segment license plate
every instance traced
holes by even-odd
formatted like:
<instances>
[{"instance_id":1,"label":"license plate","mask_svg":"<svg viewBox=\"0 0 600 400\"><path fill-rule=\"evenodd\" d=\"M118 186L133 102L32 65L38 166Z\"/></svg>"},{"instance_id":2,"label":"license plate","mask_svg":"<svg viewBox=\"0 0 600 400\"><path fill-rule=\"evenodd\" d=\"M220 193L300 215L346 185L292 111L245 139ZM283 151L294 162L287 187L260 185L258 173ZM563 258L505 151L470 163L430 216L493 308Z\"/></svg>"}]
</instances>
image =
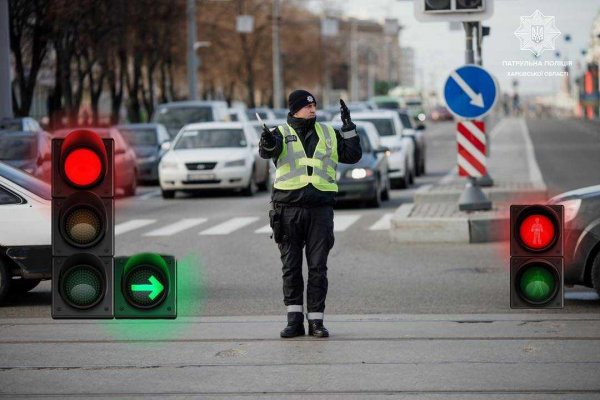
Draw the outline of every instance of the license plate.
<instances>
[{"instance_id":1,"label":"license plate","mask_svg":"<svg viewBox=\"0 0 600 400\"><path fill-rule=\"evenodd\" d=\"M215 175L213 174L188 174L187 179L189 181L200 181L213 180L215 179Z\"/></svg>"}]
</instances>

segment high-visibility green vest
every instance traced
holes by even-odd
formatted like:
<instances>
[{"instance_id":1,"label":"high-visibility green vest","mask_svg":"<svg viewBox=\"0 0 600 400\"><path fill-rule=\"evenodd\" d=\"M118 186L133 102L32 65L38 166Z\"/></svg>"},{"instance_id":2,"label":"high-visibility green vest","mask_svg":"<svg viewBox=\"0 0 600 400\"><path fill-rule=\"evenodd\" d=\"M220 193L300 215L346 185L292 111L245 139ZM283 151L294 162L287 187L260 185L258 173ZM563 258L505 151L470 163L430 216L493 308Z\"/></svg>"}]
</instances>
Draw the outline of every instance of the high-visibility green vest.
<instances>
[{"instance_id":1,"label":"high-visibility green vest","mask_svg":"<svg viewBox=\"0 0 600 400\"><path fill-rule=\"evenodd\" d=\"M336 181L336 169L338 162L336 131L330 126L326 125L327 130L326 134L319 123L315 123L315 130L319 139L312 158L307 157L305 150L297 134L289 124L277 127L283 136L283 148L278 158L274 188L282 190L296 190L311 184L319 190L338 192L338 187ZM312 174L308 175L308 166L312 167Z\"/></svg>"}]
</instances>

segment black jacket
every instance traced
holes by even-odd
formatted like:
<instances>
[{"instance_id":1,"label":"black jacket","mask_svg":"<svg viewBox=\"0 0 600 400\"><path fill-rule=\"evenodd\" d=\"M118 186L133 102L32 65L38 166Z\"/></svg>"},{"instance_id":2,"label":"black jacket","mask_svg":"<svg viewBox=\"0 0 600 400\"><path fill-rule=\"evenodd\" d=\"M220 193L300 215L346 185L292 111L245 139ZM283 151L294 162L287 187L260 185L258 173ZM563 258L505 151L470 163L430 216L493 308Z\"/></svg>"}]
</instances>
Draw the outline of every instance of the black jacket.
<instances>
[{"instance_id":1,"label":"black jacket","mask_svg":"<svg viewBox=\"0 0 600 400\"><path fill-rule=\"evenodd\" d=\"M312 184L309 184L301 189L293 190L281 190L273 188L272 199L274 202L300 206L305 207L314 207L335 204L335 192L327 192L316 189ZM287 121L289 125L293 128L298 135L308 157L312 157L319 139L314 127L315 123L315 119L302 119L296 118L288 114ZM336 131L338 158L339 163L353 164L359 161L362 156L362 151L358 135L348 139L343 139L339 131ZM265 159L272 158L276 166L277 160L283 148L283 137L279 130L273 130L276 144L274 148L265 148L264 144L261 139L259 150L260 156ZM309 175L312 174L312 168L307 166Z\"/></svg>"}]
</instances>

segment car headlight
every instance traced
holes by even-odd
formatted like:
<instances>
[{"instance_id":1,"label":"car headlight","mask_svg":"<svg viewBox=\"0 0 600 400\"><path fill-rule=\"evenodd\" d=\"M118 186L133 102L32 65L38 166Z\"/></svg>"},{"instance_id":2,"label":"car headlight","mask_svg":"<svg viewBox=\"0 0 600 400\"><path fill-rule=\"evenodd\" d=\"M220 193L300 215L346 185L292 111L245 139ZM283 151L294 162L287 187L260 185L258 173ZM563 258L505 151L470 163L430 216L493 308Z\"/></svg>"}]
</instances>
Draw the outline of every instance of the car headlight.
<instances>
[{"instance_id":1,"label":"car headlight","mask_svg":"<svg viewBox=\"0 0 600 400\"><path fill-rule=\"evenodd\" d=\"M564 206L564 222L566 223L574 219L578 213L581 205L581 199L571 199L573 200L568 200L556 203Z\"/></svg>"},{"instance_id":2,"label":"car headlight","mask_svg":"<svg viewBox=\"0 0 600 400\"><path fill-rule=\"evenodd\" d=\"M345 173L346 178L354 179L358 180L367 178L368 177L373 176L373 172L371 169L359 168L356 168L349 170Z\"/></svg>"},{"instance_id":3,"label":"car headlight","mask_svg":"<svg viewBox=\"0 0 600 400\"><path fill-rule=\"evenodd\" d=\"M227 167L233 167L244 166L246 161L244 160L246 159L240 159L236 160L230 161L225 162L224 166Z\"/></svg>"},{"instance_id":4,"label":"car headlight","mask_svg":"<svg viewBox=\"0 0 600 400\"><path fill-rule=\"evenodd\" d=\"M426 115L423 113L419 113L418 116L418 120L422 122L426 120Z\"/></svg>"},{"instance_id":5,"label":"car headlight","mask_svg":"<svg viewBox=\"0 0 600 400\"><path fill-rule=\"evenodd\" d=\"M178 163L173 161L162 161L160 164L160 168L163 169L177 169L178 167Z\"/></svg>"}]
</instances>

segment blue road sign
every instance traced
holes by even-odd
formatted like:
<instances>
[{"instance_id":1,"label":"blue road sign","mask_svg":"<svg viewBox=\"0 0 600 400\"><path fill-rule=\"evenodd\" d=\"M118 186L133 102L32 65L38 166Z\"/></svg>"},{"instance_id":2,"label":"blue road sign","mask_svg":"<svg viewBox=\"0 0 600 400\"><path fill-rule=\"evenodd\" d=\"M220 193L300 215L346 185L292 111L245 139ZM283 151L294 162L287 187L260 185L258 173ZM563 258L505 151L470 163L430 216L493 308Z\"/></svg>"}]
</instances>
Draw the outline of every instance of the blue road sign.
<instances>
[{"instance_id":1,"label":"blue road sign","mask_svg":"<svg viewBox=\"0 0 600 400\"><path fill-rule=\"evenodd\" d=\"M451 113L460 118L467 119L477 119L482 117L488 113L493 107L497 100L499 91L496 81L492 75L482 67L468 64L460 67L452 71L445 82L444 89L444 95L447 106Z\"/></svg>"}]
</instances>

